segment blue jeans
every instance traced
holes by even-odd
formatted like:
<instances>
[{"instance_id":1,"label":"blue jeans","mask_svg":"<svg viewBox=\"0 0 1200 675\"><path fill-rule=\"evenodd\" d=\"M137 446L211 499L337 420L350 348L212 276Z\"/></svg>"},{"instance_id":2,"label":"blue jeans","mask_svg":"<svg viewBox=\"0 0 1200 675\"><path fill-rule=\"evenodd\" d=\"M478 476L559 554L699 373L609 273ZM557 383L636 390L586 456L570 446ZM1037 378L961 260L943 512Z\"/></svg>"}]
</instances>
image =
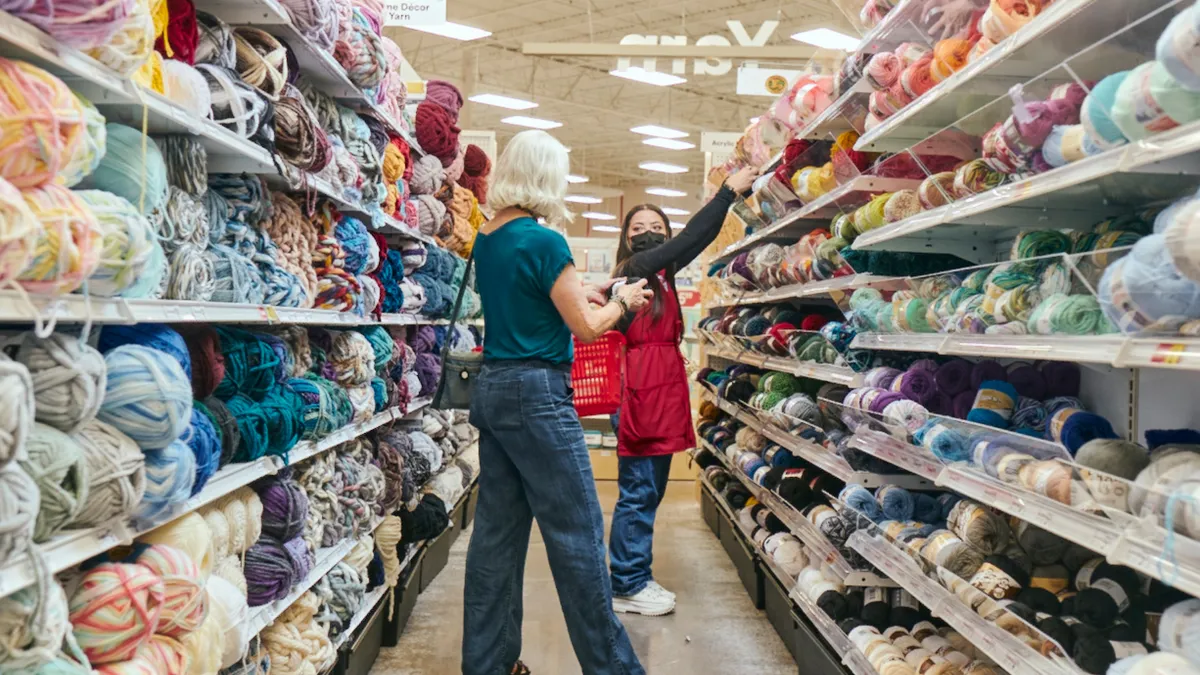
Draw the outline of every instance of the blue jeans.
<instances>
[{"instance_id":1,"label":"blue jeans","mask_svg":"<svg viewBox=\"0 0 1200 675\"><path fill-rule=\"evenodd\" d=\"M619 596L631 596L641 591L653 578L651 569L652 559L653 528L657 509L665 494L673 455L663 455L648 457L618 457L619 496L612 518L609 547L613 593Z\"/></svg>"},{"instance_id":2,"label":"blue jeans","mask_svg":"<svg viewBox=\"0 0 1200 675\"><path fill-rule=\"evenodd\" d=\"M465 586L462 668L463 675L507 675L521 653L523 574L533 518L537 518L574 651L584 675L645 675L628 637L612 609L612 591L604 556L603 519L582 428L574 408L569 372L541 362L487 362L481 370L472 399L470 422L480 430L480 490L476 517L468 551Z\"/></svg>"}]
</instances>

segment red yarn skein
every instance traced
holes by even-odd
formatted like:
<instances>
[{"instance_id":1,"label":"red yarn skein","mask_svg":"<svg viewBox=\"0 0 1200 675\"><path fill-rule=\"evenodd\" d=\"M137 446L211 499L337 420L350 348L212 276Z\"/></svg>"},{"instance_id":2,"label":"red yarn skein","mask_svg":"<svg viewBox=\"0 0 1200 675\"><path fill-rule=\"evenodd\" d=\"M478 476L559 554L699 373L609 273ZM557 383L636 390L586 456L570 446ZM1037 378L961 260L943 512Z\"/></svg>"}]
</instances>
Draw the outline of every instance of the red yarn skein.
<instances>
[{"instance_id":1,"label":"red yarn skein","mask_svg":"<svg viewBox=\"0 0 1200 675\"><path fill-rule=\"evenodd\" d=\"M473 193L480 204L486 204L488 184L487 179L490 174L491 164L490 160L486 153L475 144L468 144L464 154L464 170L458 181L459 185L469 190Z\"/></svg>"},{"instance_id":2,"label":"red yarn skein","mask_svg":"<svg viewBox=\"0 0 1200 675\"><path fill-rule=\"evenodd\" d=\"M448 112L438 104L428 101L423 101L418 105L415 120L417 140L422 149L438 158L444 167L452 163L457 155L458 141L460 130L452 121Z\"/></svg>"},{"instance_id":3,"label":"red yarn skein","mask_svg":"<svg viewBox=\"0 0 1200 675\"><path fill-rule=\"evenodd\" d=\"M831 320L823 315L812 314L802 318L800 329L807 331L818 331L823 326Z\"/></svg>"},{"instance_id":4,"label":"red yarn skein","mask_svg":"<svg viewBox=\"0 0 1200 675\"><path fill-rule=\"evenodd\" d=\"M211 327L197 324L182 324L175 327L184 339L188 349L192 367L192 383L194 398L200 400L210 397L225 377L225 365L219 337Z\"/></svg>"},{"instance_id":5,"label":"red yarn skein","mask_svg":"<svg viewBox=\"0 0 1200 675\"><path fill-rule=\"evenodd\" d=\"M195 8L191 0L168 0L168 23L163 36L156 40L155 47L164 57L182 61L192 66L195 62L195 54L199 39L199 34Z\"/></svg>"}]
</instances>

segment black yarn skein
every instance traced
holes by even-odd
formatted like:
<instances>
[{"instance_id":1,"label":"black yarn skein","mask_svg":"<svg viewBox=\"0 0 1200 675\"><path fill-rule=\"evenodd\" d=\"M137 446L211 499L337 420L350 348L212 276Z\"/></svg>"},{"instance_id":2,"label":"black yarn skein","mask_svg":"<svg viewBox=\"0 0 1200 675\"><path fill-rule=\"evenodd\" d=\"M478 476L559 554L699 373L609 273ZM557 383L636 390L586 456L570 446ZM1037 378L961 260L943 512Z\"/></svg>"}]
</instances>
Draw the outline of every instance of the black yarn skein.
<instances>
[{"instance_id":1,"label":"black yarn skein","mask_svg":"<svg viewBox=\"0 0 1200 675\"><path fill-rule=\"evenodd\" d=\"M871 625L882 631L890 625L890 608L888 589L882 588L867 588L864 594L864 601L860 617L864 623Z\"/></svg>"}]
</instances>

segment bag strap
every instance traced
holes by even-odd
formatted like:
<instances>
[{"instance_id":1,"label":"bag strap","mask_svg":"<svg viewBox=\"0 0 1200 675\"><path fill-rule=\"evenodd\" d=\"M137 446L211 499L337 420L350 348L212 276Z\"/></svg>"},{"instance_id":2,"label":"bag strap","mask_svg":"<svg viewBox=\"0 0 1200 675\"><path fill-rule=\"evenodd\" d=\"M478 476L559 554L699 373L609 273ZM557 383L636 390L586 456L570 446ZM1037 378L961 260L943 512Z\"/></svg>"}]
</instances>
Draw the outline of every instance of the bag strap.
<instances>
[{"instance_id":1,"label":"bag strap","mask_svg":"<svg viewBox=\"0 0 1200 675\"><path fill-rule=\"evenodd\" d=\"M441 354L441 362L442 366L438 384L433 400L433 407L437 408L444 389L446 377L446 364L452 342L453 329L457 322L467 286L470 282L473 263L474 247L468 256L462 282L458 291L449 321L447 333Z\"/></svg>"}]
</instances>

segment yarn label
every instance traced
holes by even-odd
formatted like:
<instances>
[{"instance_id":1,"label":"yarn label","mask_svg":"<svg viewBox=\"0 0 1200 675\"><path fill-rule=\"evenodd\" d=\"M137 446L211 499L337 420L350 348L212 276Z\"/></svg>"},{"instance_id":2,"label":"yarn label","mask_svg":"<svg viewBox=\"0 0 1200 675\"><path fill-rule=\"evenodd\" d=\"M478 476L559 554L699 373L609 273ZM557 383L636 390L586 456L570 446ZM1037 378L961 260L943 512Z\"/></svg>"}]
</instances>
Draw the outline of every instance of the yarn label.
<instances>
[{"instance_id":1,"label":"yarn label","mask_svg":"<svg viewBox=\"0 0 1200 675\"><path fill-rule=\"evenodd\" d=\"M384 26L391 26L395 25L402 26L433 25L446 23L446 0L420 0L414 2L391 0L385 4Z\"/></svg>"},{"instance_id":2,"label":"yarn label","mask_svg":"<svg viewBox=\"0 0 1200 675\"><path fill-rule=\"evenodd\" d=\"M1094 558L1083 565L1076 574L1075 584L1076 590L1080 591L1085 590L1091 587L1091 578L1097 568L1104 563L1104 558Z\"/></svg>"},{"instance_id":3,"label":"yarn label","mask_svg":"<svg viewBox=\"0 0 1200 675\"><path fill-rule=\"evenodd\" d=\"M1097 590L1100 590L1110 596L1118 607L1120 612L1124 612L1129 607L1130 603L1129 597L1118 583L1110 579L1103 578L1096 581L1091 587Z\"/></svg>"},{"instance_id":4,"label":"yarn label","mask_svg":"<svg viewBox=\"0 0 1200 675\"><path fill-rule=\"evenodd\" d=\"M886 593L885 589L878 587L868 587L864 593L864 604L869 604L879 602L886 602Z\"/></svg>"},{"instance_id":5,"label":"yarn label","mask_svg":"<svg viewBox=\"0 0 1200 675\"><path fill-rule=\"evenodd\" d=\"M915 598L904 589L897 589L893 591L892 602L892 607L902 607L917 610L919 609L919 604Z\"/></svg>"},{"instance_id":6,"label":"yarn label","mask_svg":"<svg viewBox=\"0 0 1200 675\"><path fill-rule=\"evenodd\" d=\"M970 581L971 585L998 600L1015 597L1021 589L1020 584L1013 578L998 567L985 561L972 577Z\"/></svg>"},{"instance_id":7,"label":"yarn label","mask_svg":"<svg viewBox=\"0 0 1200 675\"><path fill-rule=\"evenodd\" d=\"M1110 642L1115 656L1117 660L1131 656L1142 655L1148 654L1148 651L1144 645L1137 642Z\"/></svg>"}]
</instances>

